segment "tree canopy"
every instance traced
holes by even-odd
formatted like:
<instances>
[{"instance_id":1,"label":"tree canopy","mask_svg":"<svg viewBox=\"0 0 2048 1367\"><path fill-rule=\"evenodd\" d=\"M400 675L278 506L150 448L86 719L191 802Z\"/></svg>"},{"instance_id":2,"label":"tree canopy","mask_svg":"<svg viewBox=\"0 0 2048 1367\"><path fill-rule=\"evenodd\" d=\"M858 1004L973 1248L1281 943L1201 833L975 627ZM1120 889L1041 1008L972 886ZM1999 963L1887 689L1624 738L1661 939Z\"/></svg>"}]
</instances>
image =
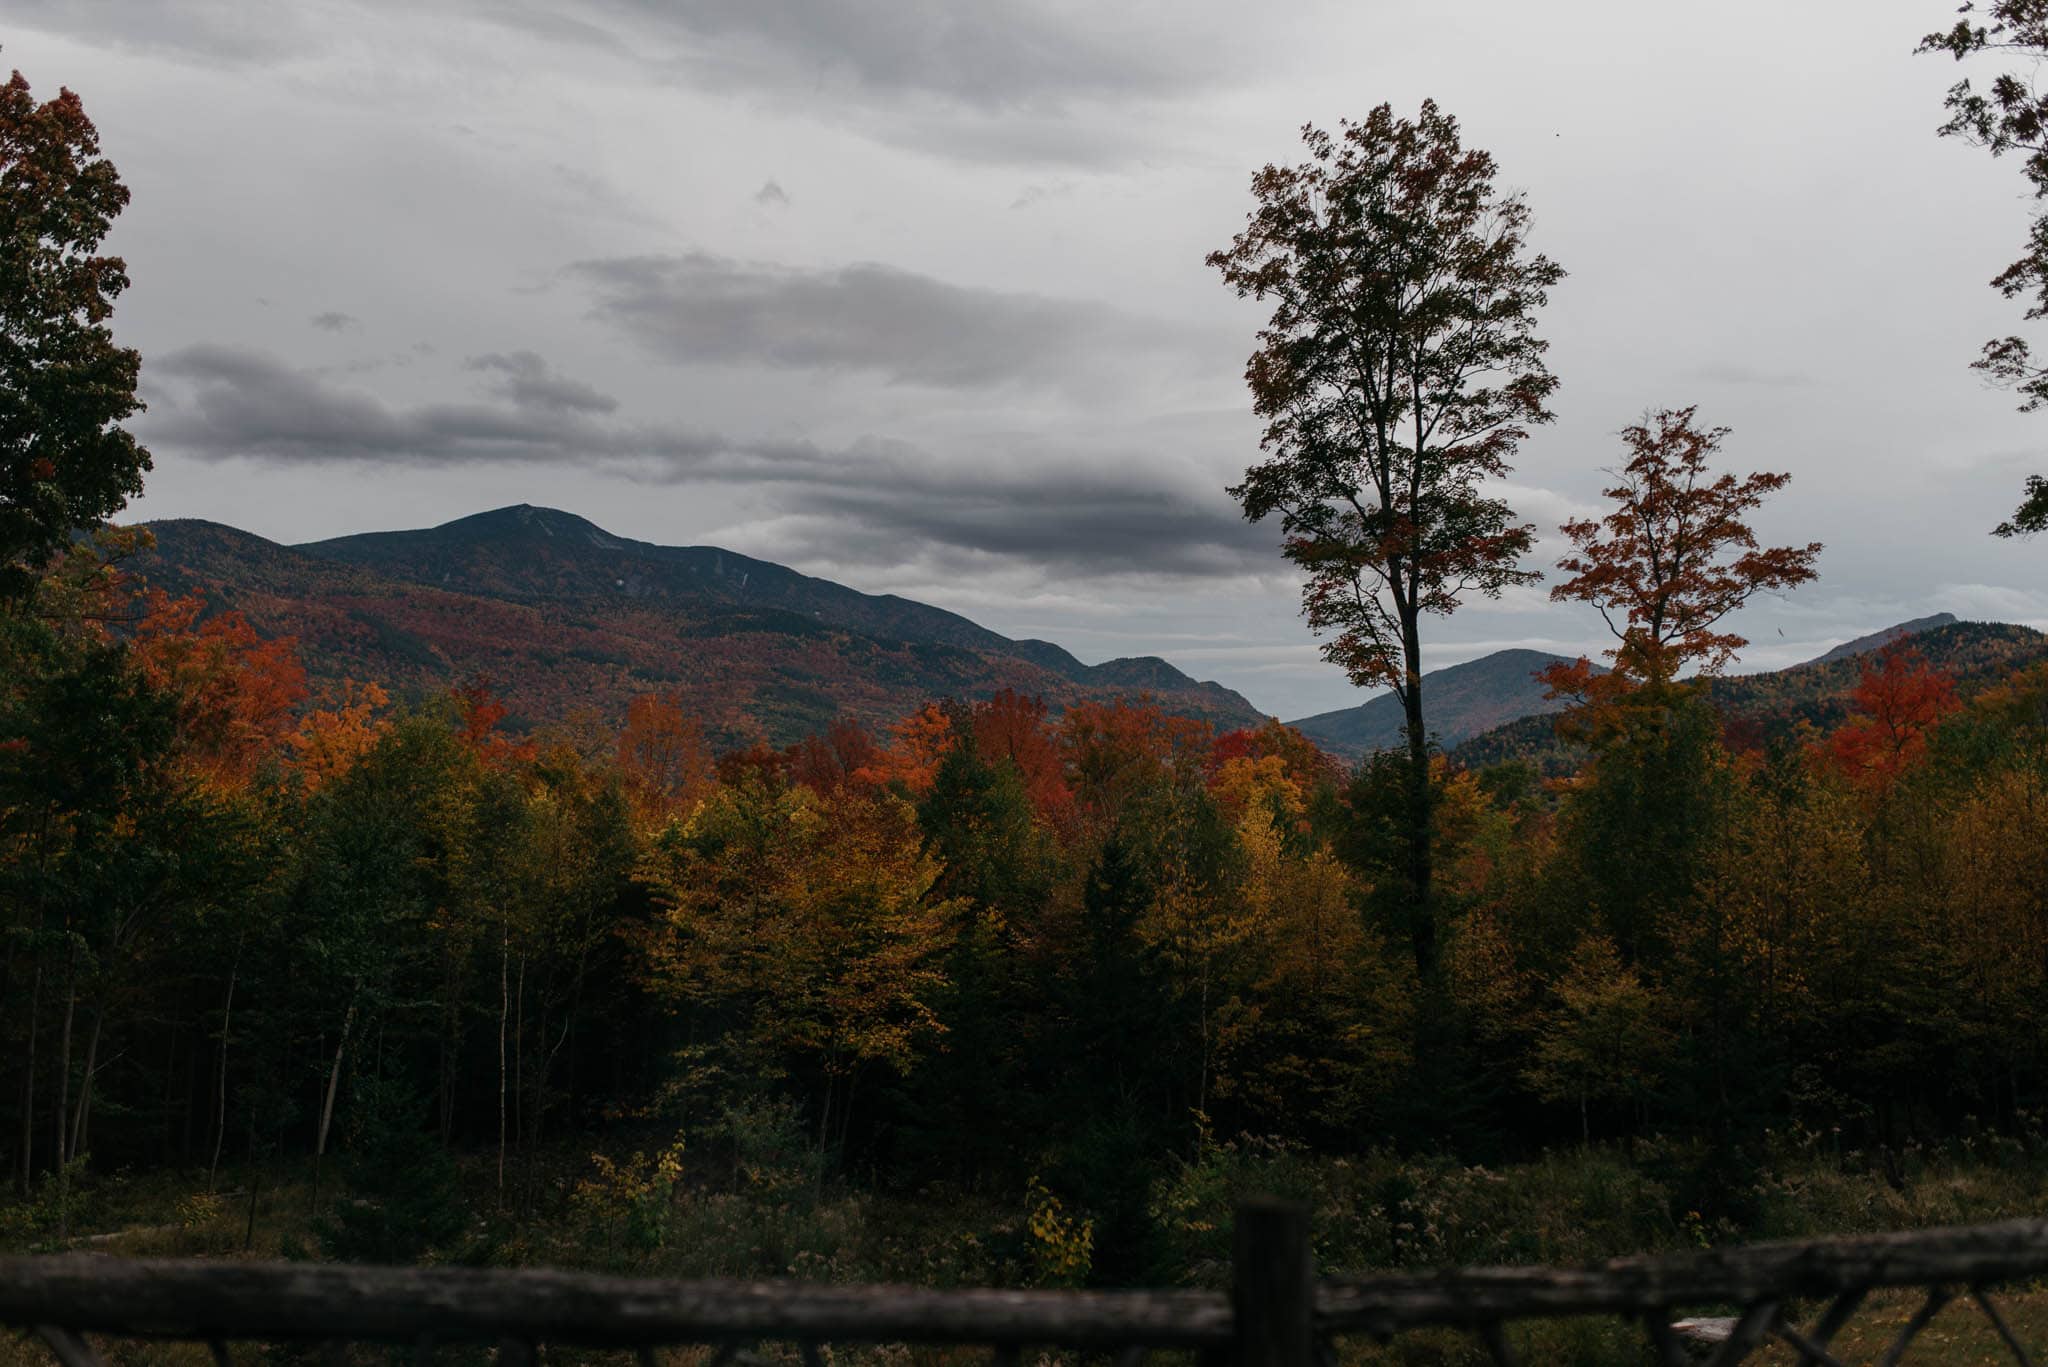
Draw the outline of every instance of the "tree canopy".
<instances>
[{"instance_id":1,"label":"tree canopy","mask_svg":"<svg viewBox=\"0 0 2048 1367\"><path fill-rule=\"evenodd\" d=\"M1604 494L1614 507L1604 518L1568 520L1560 529L1576 549L1559 561L1559 570L1570 577L1550 590L1554 601L1582 601L1595 605L1619 645L1610 653L1620 680L1669 683L1688 664L1707 676L1721 671L1747 641L1724 627L1725 619L1759 592L1787 589L1812 579L1821 543L1761 548L1745 517L1789 482L1789 474L1715 474L1709 467L1729 429L1696 427L1696 408L1662 411L1621 433L1630 456Z\"/></svg>"},{"instance_id":2,"label":"tree canopy","mask_svg":"<svg viewBox=\"0 0 2048 1367\"><path fill-rule=\"evenodd\" d=\"M1952 85L1944 102L1950 118L1937 131L1987 149L1995 157L2020 152L2022 171L2037 203L2048 200L2048 98L2023 74L2002 71L1982 90L1967 76ZM1953 27L1925 35L1918 51L1948 54L1959 62L1986 52L2014 53L2037 63L2048 55L2048 0L1991 0L1981 7L1973 0L1966 0ZM2021 395L2023 411L2035 411L2048 401L2048 368L2037 364L2025 337L2010 335L1986 342L1973 368ZM2029 229L2025 251L1989 282L2007 299L2028 299L2024 316L2029 322L2048 317L2048 211L2037 213ZM1993 530L2000 537L2030 534L2048 527L2048 481L2036 475L2029 477L2019 511Z\"/></svg>"},{"instance_id":3,"label":"tree canopy","mask_svg":"<svg viewBox=\"0 0 2048 1367\"><path fill-rule=\"evenodd\" d=\"M1404 704L1411 768L1410 863L1418 962L1430 961L1427 748L1420 624L1424 615L1449 615L1471 594L1492 595L1539 577L1518 567L1534 531L1481 486L1502 477L1530 427L1550 420L1547 402L1557 383L1546 367L1535 316L1564 270L1527 246L1530 211L1522 196L1498 192L1492 156L1463 146L1456 120L1426 101L1415 120L1397 117L1388 104L1331 132L1304 127L1305 162L1267 166L1253 177L1254 210L1232 244L1207 258L1239 296L1273 303L1246 371L1266 455L1231 492L1251 520L1279 515L1286 556L1304 572L1303 610L1327 657L1361 687L1391 686Z\"/></svg>"},{"instance_id":4,"label":"tree canopy","mask_svg":"<svg viewBox=\"0 0 2048 1367\"><path fill-rule=\"evenodd\" d=\"M129 195L110 161L100 155L97 133L77 96L67 89L39 104L18 70L0 91L0 593L18 597L31 587L34 574L78 531L113 515L140 491L150 456L121 424L142 407L135 394L140 356L114 344L108 324L115 300L129 283L123 260L98 250Z\"/></svg>"}]
</instances>

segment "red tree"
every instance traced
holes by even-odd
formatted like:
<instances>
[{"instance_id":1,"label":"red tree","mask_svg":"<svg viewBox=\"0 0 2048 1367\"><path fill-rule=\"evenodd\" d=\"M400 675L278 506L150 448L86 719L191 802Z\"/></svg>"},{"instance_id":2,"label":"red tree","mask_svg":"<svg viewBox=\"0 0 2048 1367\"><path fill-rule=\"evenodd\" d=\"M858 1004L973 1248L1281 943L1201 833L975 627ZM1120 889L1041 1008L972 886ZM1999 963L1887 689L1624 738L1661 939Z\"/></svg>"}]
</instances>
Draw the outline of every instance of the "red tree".
<instances>
[{"instance_id":1,"label":"red tree","mask_svg":"<svg viewBox=\"0 0 2048 1367\"><path fill-rule=\"evenodd\" d=\"M1853 783L1869 792L1884 792L1924 754L1929 736L1941 719L1961 707L1952 675L1932 665L1911 645L1896 641L1863 663L1860 681L1850 700L1855 715L1826 739L1825 756Z\"/></svg>"},{"instance_id":2,"label":"red tree","mask_svg":"<svg viewBox=\"0 0 2048 1367\"><path fill-rule=\"evenodd\" d=\"M494 684L488 678L478 677L451 689L450 693L458 708L459 734L463 743L487 763L517 763L532 759L535 750L530 742L519 741L497 728L509 716L509 708L496 693Z\"/></svg>"},{"instance_id":3,"label":"red tree","mask_svg":"<svg viewBox=\"0 0 2048 1367\"><path fill-rule=\"evenodd\" d=\"M1551 599L1595 604L1618 643L1608 654L1616 666L1610 676L1597 675L1586 659L1554 667L1545 676L1555 692L1596 699L1636 686L1669 684L1689 664L1704 676L1720 672L1747 640L1725 629L1724 620L1756 593L1789 588L1812 579L1821 543L1761 549L1744 517L1789 481L1789 474L1714 475L1708 467L1729 429L1694 427L1695 408L1662 411L1622 432L1630 457L1605 495L1615 507L1604 519L1568 521L1561 529L1577 549L1558 563L1570 578L1552 588Z\"/></svg>"},{"instance_id":4,"label":"red tree","mask_svg":"<svg viewBox=\"0 0 2048 1367\"><path fill-rule=\"evenodd\" d=\"M883 752L857 720L842 715L832 722L823 737L811 735L788 749L791 780L823 795L830 795L852 782L868 782L862 775L871 775L883 757Z\"/></svg>"},{"instance_id":5,"label":"red tree","mask_svg":"<svg viewBox=\"0 0 2048 1367\"><path fill-rule=\"evenodd\" d=\"M994 762L1007 758L1017 766L1034 810L1043 816L1065 811L1072 799L1066 782L1064 760L1056 736L1046 720L1048 709L1043 699L1022 695L1007 688L973 707L972 720L976 748L983 761Z\"/></svg>"}]
</instances>

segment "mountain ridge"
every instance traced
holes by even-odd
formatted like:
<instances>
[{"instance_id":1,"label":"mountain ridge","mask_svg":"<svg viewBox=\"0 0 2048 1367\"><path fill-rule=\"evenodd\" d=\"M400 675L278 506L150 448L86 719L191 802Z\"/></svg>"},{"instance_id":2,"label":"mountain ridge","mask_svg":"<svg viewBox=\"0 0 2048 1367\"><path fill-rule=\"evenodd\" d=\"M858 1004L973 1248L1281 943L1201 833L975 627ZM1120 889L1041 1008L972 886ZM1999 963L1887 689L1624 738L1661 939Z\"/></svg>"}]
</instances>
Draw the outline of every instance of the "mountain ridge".
<instances>
[{"instance_id":1,"label":"mountain ridge","mask_svg":"<svg viewBox=\"0 0 2048 1367\"><path fill-rule=\"evenodd\" d=\"M1423 674L1424 696L1433 739L1448 750L1458 750L1497 731L1514 730L1518 743L1526 745L1540 729L1535 720L1561 711L1565 702L1544 697L1546 689L1534 676L1549 664L1573 658L1522 648L1511 648ZM1318 714L1288 723L1333 753L1348 758L1399 745L1404 718L1398 698L1388 691L1355 706ZM1853 660L1899 640L1965 624L1949 612L1941 612L1908 620L1842 643L1815 658L1782 668L1714 680L1716 698L1765 692L1763 685L1742 683Z\"/></svg>"},{"instance_id":2,"label":"mountain ridge","mask_svg":"<svg viewBox=\"0 0 2048 1367\"><path fill-rule=\"evenodd\" d=\"M203 593L213 608L241 610L262 635L296 635L316 684L374 678L412 696L441 691L465 678L487 677L504 692L518 725L558 722L590 708L622 714L628 697L658 691L679 693L721 741L785 743L816 731L842 712L881 728L934 697L985 697L1004 687L1044 697L1053 708L1149 689L1164 708L1227 728L1255 724L1265 716L1246 699L1215 681L1197 681L1158 656L1086 663L1052 642L1009 639L956 613L895 595L875 595L717 547L674 547L619 537L573 513L514 504L427 528L361 533L291 546L202 518L151 522L158 546L141 563L147 577L177 591Z\"/></svg>"},{"instance_id":3,"label":"mountain ridge","mask_svg":"<svg viewBox=\"0 0 2048 1367\"><path fill-rule=\"evenodd\" d=\"M1708 696L1721 712L1732 741L1746 746L1834 728L1849 716L1849 698L1862 676L1864 656L1879 645L1851 654L1834 653L1778 670L1718 677L1707 682ZM2048 634L2016 623L1954 621L1906 634L1931 663L1952 675L1965 694L2007 677L2013 670L2048 660ZM1569 772L1579 757L1557 739L1547 718L1532 714L1449 746L1454 761L1476 769L1507 760L1528 760L1549 774ZM1881 640L1885 631L1857 640Z\"/></svg>"},{"instance_id":4,"label":"mountain ridge","mask_svg":"<svg viewBox=\"0 0 2048 1367\"><path fill-rule=\"evenodd\" d=\"M1433 738L1446 747L1522 717L1560 711L1563 702L1548 699L1536 674L1553 663L1569 663L1570 658L1524 648L1510 648L1423 674L1423 696ZM1405 717L1399 700L1390 690L1349 708L1338 709L1287 723L1332 753L1349 758L1400 745Z\"/></svg>"},{"instance_id":5,"label":"mountain ridge","mask_svg":"<svg viewBox=\"0 0 2048 1367\"><path fill-rule=\"evenodd\" d=\"M1882 648L1901 638L1956 624L1960 621L1954 614L1945 611L1906 621L1837 645L1821 655L1801 663L1805 665L1822 664L1871 652Z\"/></svg>"}]
</instances>

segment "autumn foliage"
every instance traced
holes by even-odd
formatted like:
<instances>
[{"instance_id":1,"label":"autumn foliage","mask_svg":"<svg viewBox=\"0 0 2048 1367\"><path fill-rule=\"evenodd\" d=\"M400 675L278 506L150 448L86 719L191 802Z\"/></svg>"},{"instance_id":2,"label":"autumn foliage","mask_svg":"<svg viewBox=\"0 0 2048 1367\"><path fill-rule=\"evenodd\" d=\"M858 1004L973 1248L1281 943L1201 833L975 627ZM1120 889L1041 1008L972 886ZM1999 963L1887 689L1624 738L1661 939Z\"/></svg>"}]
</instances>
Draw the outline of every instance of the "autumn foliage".
<instances>
[{"instance_id":1,"label":"autumn foliage","mask_svg":"<svg viewBox=\"0 0 2048 1367\"><path fill-rule=\"evenodd\" d=\"M1618 644L1610 654L1620 675L1647 683L1667 683L1689 667L1709 676L1723 669L1747 641L1725 628L1725 619L1757 593L1787 589L1812 579L1820 544L1761 548L1745 518L1790 481L1785 474L1754 473L1742 478L1710 468L1728 429L1695 426L1696 408L1663 411L1621 433L1630 456L1604 495L1614 507L1604 518L1570 520L1560 529L1576 549L1558 562L1565 580L1552 588L1551 599L1594 604Z\"/></svg>"},{"instance_id":2,"label":"autumn foliage","mask_svg":"<svg viewBox=\"0 0 2048 1367\"><path fill-rule=\"evenodd\" d=\"M228 612L201 619L205 606L197 597L173 599L157 590L148 595L146 612L135 628L135 657L142 676L153 687L179 699L188 760L211 781L226 785L243 785L297 728L296 711L306 695L306 674L290 638L263 641L238 613Z\"/></svg>"},{"instance_id":3,"label":"autumn foliage","mask_svg":"<svg viewBox=\"0 0 2048 1367\"><path fill-rule=\"evenodd\" d=\"M1307 161L1260 172L1248 226L1211 264L1274 309L1248 370L1268 456L1235 492L1254 519L1277 513L1329 659L1402 695L1407 744L1344 767L1276 720L1220 734L1151 696L1054 699L979 685L888 719L838 715L780 747L665 690L552 727L489 682L351 681L311 698L296 644L202 598L147 590L114 564L134 535L71 536L133 488L132 363L99 329L121 266L90 254L124 197L71 96L38 107L18 76L0 99L0 216L57 203L59 230L0 233L29 265L4 322L83 319L79 446L99 464L70 484L42 434L0 413L0 567L32 582L0 601L0 1148L14 1189L0 1241L72 1247L83 1184L130 1172L206 1174L190 1220L228 1254L215 1198L245 1182L244 1251L278 1173L304 1185L306 1256L479 1262L571 1247L536 1232L554 1207L602 1225L605 1262L725 1241L719 1275L838 1277L845 1210L967 1208L976 1228L951 1244L887 1231L877 1256L934 1281L993 1266L1017 1281L1127 1283L1154 1275L1164 1237L1216 1244L1214 1208L1251 1189L1338 1189L1318 1227L1389 1264L1442 1265L1482 1236L1517 1256L1548 1248L1544 1212L1497 1196L1491 1165L1583 1148L1600 1200L1691 1243L1776 1219L1775 1156L1800 1145L1834 1191L1856 1165L1924 1169L1941 1146L1996 1161L2035 1193L2048 1047L2048 666L1955 678L1903 643L1864 661L1842 726L1783 707L1738 751L1708 686L1745 643L1728 621L1752 597L1812 580L1819 544L1761 547L1750 520L1787 476L1715 471L1725 432L1672 409L1629 428L1605 517L1571 521L1555 599L1595 606L1616 640L1606 674L1583 659L1550 678L1583 701L1569 773L1463 765L1430 745L1421 698L1421 619L1523 583L1530 531L1491 490L1554 390L1533 316L1563 272L1527 247L1528 210L1436 107L1305 134ZM1450 1218L1426 1188L1450 1170L1492 1204L1477 1229Z\"/></svg>"},{"instance_id":4,"label":"autumn foliage","mask_svg":"<svg viewBox=\"0 0 2048 1367\"><path fill-rule=\"evenodd\" d=\"M1935 727L1961 706L1953 677L1929 664L1911 645L1896 641L1866 661L1850 703L1856 715L1826 739L1824 750L1829 762L1859 788L1879 794L1890 789L1905 772L1922 758Z\"/></svg>"}]
</instances>

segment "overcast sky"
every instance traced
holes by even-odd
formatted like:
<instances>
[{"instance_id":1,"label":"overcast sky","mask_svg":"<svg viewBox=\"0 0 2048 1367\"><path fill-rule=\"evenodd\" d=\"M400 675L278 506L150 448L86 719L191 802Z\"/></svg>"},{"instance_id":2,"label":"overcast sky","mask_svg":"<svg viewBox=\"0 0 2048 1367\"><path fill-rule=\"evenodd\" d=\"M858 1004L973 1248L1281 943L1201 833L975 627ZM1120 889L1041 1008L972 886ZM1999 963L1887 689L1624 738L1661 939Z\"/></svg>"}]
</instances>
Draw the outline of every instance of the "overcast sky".
<instances>
[{"instance_id":1,"label":"overcast sky","mask_svg":"<svg viewBox=\"0 0 2048 1367\"><path fill-rule=\"evenodd\" d=\"M1896 620L1939 610L2048 627L2048 546L1990 539L2048 446L2048 415L2022 416L1966 368L1983 339L2019 329L2018 311L1984 283L2019 252L2031 212L2017 167L1932 135L1955 63L1911 54L1919 34L1951 21L1948 0L1810 0L1677 6L1631 0L1080 3L1001 0L11 0L0 55L44 94L78 90L134 197L113 241L131 267L116 336L142 350L155 470L137 516L214 518L284 541L433 523L512 502L554 505L652 542L721 545L850 584L949 606L1007 634L1053 638L1087 660L1155 652L1288 718L1358 700L1300 623L1291 570L1223 492L1258 454L1240 370L1261 316L1202 265L1243 223L1255 167L1297 157L1299 126L1437 98L1534 207L1533 243L1569 270L1540 324L1558 377L1557 420L1525 445L1507 494L1557 558L1556 523L1593 508L1621 428L1650 409L1698 403L1703 420L1730 426L1729 463L1794 474L1759 528L1777 541L1825 541L1818 583L1748 611L1745 668L1789 663ZM1599 650L1598 617L1534 589L1430 625L1433 666L1507 646Z\"/></svg>"}]
</instances>

